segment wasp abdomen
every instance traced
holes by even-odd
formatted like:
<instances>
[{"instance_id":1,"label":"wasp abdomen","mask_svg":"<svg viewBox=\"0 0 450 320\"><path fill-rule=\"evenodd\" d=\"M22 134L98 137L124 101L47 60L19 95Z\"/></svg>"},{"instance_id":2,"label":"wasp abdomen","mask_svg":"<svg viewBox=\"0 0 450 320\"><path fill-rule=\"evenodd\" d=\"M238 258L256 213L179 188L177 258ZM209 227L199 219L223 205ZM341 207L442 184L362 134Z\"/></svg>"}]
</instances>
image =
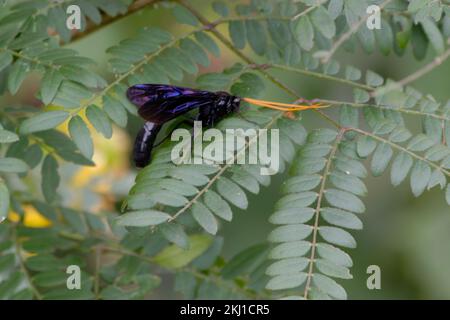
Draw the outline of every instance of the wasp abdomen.
<instances>
[{"instance_id":1,"label":"wasp abdomen","mask_svg":"<svg viewBox=\"0 0 450 320\"><path fill-rule=\"evenodd\" d=\"M144 126L137 135L134 146L133 155L134 161L136 166L140 168L144 167L150 163L151 157L151 152L158 133L162 126L151 122L146 122Z\"/></svg>"}]
</instances>

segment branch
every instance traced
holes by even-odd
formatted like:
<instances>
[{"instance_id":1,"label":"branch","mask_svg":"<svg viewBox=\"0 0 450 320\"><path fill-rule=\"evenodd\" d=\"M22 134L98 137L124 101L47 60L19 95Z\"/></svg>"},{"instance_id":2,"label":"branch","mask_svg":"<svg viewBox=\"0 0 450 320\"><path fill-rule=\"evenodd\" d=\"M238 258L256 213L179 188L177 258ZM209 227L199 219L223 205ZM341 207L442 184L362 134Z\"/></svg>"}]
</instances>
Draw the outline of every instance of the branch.
<instances>
[{"instance_id":1,"label":"branch","mask_svg":"<svg viewBox=\"0 0 450 320\"><path fill-rule=\"evenodd\" d=\"M150 5L157 3L162 0L137 0L130 5L126 13L122 14L112 17L107 15L103 13L102 16L101 24L96 25L91 21L87 22L87 25L85 30L81 32L77 32L73 34L71 42L77 41L93 33L106 26L111 24L136 12Z\"/></svg>"}]
</instances>

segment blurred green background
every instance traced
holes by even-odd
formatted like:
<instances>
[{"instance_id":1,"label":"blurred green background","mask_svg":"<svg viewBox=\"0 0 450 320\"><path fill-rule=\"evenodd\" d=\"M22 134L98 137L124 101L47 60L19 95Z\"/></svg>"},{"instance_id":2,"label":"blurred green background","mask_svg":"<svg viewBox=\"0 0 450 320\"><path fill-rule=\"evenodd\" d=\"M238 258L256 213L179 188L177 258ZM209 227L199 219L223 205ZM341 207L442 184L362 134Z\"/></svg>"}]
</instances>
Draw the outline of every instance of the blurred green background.
<instances>
[{"instance_id":1,"label":"blurred green background","mask_svg":"<svg viewBox=\"0 0 450 320\"><path fill-rule=\"evenodd\" d=\"M354 261L353 280L341 282L347 290L350 299L450 299L450 209L446 204L442 191L434 189L417 199L413 197L409 189L409 181L403 183L401 187L394 189L389 182L389 175L385 174L382 178L367 178L369 193L365 200L367 210L363 217L364 229L353 233L358 243L358 248L349 252ZM225 239L225 256L229 257L248 246L265 241L273 226L268 223L268 218L272 212L274 203L279 197L280 184L286 179L286 174L280 174L274 177L270 188L263 188L258 196L250 196L250 206L245 212L236 210L234 220L230 223L223 223L220 233ZM98 61L99 71L107 74L107 58L105 51L108 47L132 35L141 27L149 25L160 26L176 33L186 32L183 26L172 23L173 19L164 7L156 10L148 8L119 21L69 46ZM377 54L368 56L362 52L345 53L341 50L336 58L344 65L350 63L363 70L370 69L385 77L400 79L416 70L432 58L431 51L425 61L417 62L412 57L409 49L403 58L392 55L387 57ZM276 76L305 98L318 98L340 100L349 100L351 91L346 87L330 82L277 72ZM450 72L450 61L431 72L412 85L422 92L431 94L440 102L448 101L450 85L448 79ZM366 270L369 265L378 265L381 269L381 290L368 290L366 286L367 275ZM235 55L222 47L222 57L202 72L218 71L239 61ZM285 95L268 82L264 97L277 101L290 102L291 98ZM312 114L304 114L303 123L308 129L327 126L327 123ZM126 137L131 142L140 125L139 119L135 119L130 124ZM125 183L131 185L134 172L130 165L130 177ZM203 11L211 20L217 18L213 12ZM204 1L193 1L200 10L207 6L199 6ZM186 79L184 86L193 85L193 79ZM129 158L129 152L124 152L123 157ZM27 93L22 91L23 99Z\"/></svg>"}]
</instances>

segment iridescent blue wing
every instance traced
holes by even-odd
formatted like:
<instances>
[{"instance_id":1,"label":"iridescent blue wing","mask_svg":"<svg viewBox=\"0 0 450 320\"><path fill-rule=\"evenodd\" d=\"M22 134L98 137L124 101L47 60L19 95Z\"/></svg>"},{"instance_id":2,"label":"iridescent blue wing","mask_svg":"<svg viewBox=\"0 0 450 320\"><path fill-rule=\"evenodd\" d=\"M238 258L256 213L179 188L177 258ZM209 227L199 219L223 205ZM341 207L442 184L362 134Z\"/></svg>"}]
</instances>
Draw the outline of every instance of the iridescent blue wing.
<instances>
[{"instance_id":1,"label":"iridescent blue wing","mask_svg":"<svg viewBox=\"0 0 450 320\"><path fill-rule=\"evenodd\" d=\"M128 89L127 94L128 99L139 108L138 112L141 117L148 121L159 124L169 121L180 115L200 107L213 104L218 95L212 92L174 86L155 84L139 84L133 86Z\"/></svg>"}]
</instances>

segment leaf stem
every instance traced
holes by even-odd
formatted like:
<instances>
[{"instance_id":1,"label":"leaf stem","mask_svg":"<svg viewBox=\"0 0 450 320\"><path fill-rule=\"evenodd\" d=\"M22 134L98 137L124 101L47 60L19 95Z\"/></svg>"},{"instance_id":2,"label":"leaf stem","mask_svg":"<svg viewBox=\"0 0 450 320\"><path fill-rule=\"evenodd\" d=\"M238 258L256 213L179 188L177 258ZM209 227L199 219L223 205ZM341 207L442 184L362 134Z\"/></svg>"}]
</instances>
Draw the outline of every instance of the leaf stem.
<instances>
[{"instance_id":1,"label":"leaf stem","mask_svg":"<svg viewBox=\"0 0 450 320\"><path fill-rule=\"evenodd\" d=\"M387 139L381 137L375 134L356 128L349 128L346 130L356 132L360 134L368 136L380 142L386 143L393 147L394 148L400 151L408 154L414 158L421 161L425 162L434 168L440 171L446 175L446 176L450 176L450 171L445 169L444 168L425 158L411 151L406 148L391 141Z\"/></svg>"},{"instance_id":2,"label":"leaf stem","mask_svg":"<svg viewBox=\"0 0 450 320\"><path fill-rule=\"evenodd\" d=\"M322 201L325 191L328 176L330 172L333 161L337 151L339 145L343 138L345 133L349 129L345 128L341 128L337 136L332 149L327 159L325 168L323 172L322 180L318 195L317 205L316 205L312 239L311 244L311 252L310 256L306 282L304 290L304 299L307 300L309 292L311 288L311 284L314 271L314 265L316 257L317 238L319 226L319 220Z\"/></svg>"},{"instance_id":3,"label":"leaf stem","mask_svg":"<svg viewBox=\"0 0 450 320\"><path fill-rule=\"evenodd\" d=\"M12 55L20 59L26 60L33 63L44 66L45 67L57 70L58 68L59 70L59 66L54 64L48 63L43 62L36 58L33 58L25 55L19 52L6 48L0 47L0 51L8 52Z\"/></svg>"},{"instance_id":4,"label":"leaf stem","mask_svg":"<svg viewBox=\"0 0 450 320\"><path fill-rule=\"evenodd\" d=\"M388 110L399 112L412 115L423 116L429 117L444 121L450 121L450 118L444 115L433 114L433 113L422 112L418 110L414 110L405 108L393 108L385 105L381 105L361 103L350 102L344 101L332 100L322 99L318 99L317 101L325 104L332 105L347 105L351 107L360 108L364 108L364 107Z\"/></svg>"}]
</instances>

